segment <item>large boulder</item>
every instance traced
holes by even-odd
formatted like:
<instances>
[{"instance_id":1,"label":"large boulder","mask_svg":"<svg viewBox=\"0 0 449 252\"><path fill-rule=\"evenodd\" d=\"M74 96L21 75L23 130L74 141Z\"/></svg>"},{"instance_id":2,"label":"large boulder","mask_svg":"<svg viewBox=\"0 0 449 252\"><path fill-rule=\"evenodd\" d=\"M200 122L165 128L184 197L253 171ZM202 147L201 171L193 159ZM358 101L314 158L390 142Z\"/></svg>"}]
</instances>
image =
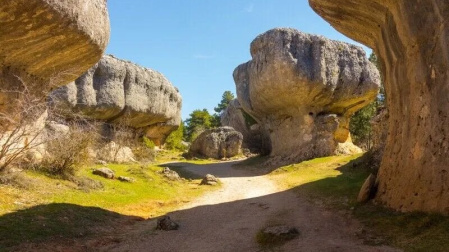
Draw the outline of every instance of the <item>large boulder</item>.
<instances>
[{"instance_id":1,"label":"large boulder","mask_svg":"<svg viewBox=\"0 0 449 252\"><path fill-rule=\"evenodd\" d=\"M98 61L103 53L109 40L109 19L105 0L73 0L69 1L49 0L16 0L14 1L3 1L0 7L0 60L0 112L8 112L15 107L20 99L10 93L11 90L23 91L24 85L38 96L45 96L50 89L67 83L75 79Z\"/></svg>"},{"instance_id":2,"label":"large boulder","mask_svg":"<svg viewBox=\"0 0 449 252\"><path fill-rule=\"evenodd\" d=\"M378 187L377 200L384 203L388 206L403 211L425 211L449 214L449 140L449 49L449 25L446 19L449 15L449 2L445 0L374 0L370 1L360 0L308 0L312 8L338 30L351 38L359 41L372 48L378 57L383 71L389 117L388 124L388 134L378 178L379 183Z\"/></svg>"},{"instance_id":3,"label":"large boulder","mask_svg":"<svg viewBox=\"0 0 449 252\"><path fill-rule=\"evenodd\" d=\"M234 98L228 105L221 115L221 125L226 126L232 127L243 135L243 140L242 147L249 149L253 152L264 154L269 154L271 146L268 132L265 132L258 122L243 110L238 100Z\"/></svg>"},{"instance_id":4,"label":"large boulder","mask_svg":"<svg viewBox=\"0 0 449 252\"><path fill-rule=\"evenodd\" d=\"M189 150L190 155L195 156L212 158L219 159L233 157L237 155L241 152L243 137L241 133L236 131L231 127L225 127L227 126L213 129L206 130L199 135L193 142Z\"/></svg>"},{"instance_id":5,"label":"large boulder","mask_svg":"<svg viewBox=\"0 0 449 252\"><path fill-rule=\"evenodd\" d=\"M98 63L75 81L54 91L51 95L53 105L62 114L67 117L80 116L84 118L94 119L145 131L150 138L159 143L164 141L168 134L177 128L181 121L181 107L182 99L178 90L159 72L139 66L130 62L118 59L106 54Z\"/></svg>"},{"instance_id":6,"label":"large boulder","mask_svg":"<svg viewBox=\"0 0 449 252\"><path fill-rule=\"evenodd\" d=\"M368 61L362 48L346 43L330 40L320 36L305 34L294 29L276 28L258 36L251 44L251 52L252 60L237 67L233 74L237 89L237 96L242 108L259 122L264 129L270 133L271 145L271 155L282 162L294 162L322 156L334 155L339 143L346 143L350 137L349 130L350 118L355 112L375 99L380 85L379 73L374 65Z\"/></svg>"}]
</instances>

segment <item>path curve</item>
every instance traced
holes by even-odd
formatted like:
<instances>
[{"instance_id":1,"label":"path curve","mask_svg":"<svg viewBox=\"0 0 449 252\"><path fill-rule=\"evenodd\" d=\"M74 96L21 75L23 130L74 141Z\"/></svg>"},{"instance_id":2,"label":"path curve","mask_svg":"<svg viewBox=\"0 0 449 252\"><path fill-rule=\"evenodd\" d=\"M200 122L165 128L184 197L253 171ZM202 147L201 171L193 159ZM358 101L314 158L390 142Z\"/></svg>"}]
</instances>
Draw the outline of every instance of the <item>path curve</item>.
<instances>
[{"instance_id":1,"label":"path curve","mask_svg":"<svg viewBox=\"0 0 449 252\"><path fill-rule=\"evenodd\" d=\"M202 176L208 173L219 176L224 186L219 190L211 192L185 205L178 210L168 215L180 224L180 229L176 231L154 231L155 220L147 221L131 235L127 235L125 239L114 247L105 249L111 251L193 252L250 252L265 251L255 242L255 236L260 229L269 225L285 224L297 227L301 232L300 237L291 241L275 251L364 251L368 252L387 251L400 251L387 247L374 247L365 245L355 235L359 227L355 221L315 205L289 191L280 191L274 183L265 176L256 176L250 172L232 167L233 162L203 165L187 164L182 168Z\"/></svg>"}]
</instances>

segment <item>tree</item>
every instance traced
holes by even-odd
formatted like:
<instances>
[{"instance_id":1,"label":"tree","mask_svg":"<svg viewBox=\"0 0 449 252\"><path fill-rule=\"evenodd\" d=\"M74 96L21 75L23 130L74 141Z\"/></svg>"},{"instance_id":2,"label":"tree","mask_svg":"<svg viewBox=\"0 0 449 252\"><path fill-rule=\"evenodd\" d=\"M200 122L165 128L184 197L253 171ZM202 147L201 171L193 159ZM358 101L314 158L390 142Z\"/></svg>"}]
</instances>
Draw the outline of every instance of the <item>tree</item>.
<instances>
[{"instance_id":1,"label":"tree","mask_svg":"<svg viewBox=\"0 0 449 252\"><path fill-rule=\"evenodd\" d=\"M212 115L212 119L211 124L212 122L212 127L217 127L221 126L221 116L222 114L226 109L231 101L236 98L235 97L234 94L230 91L225 91L222 96L222 98L219 104L214 109L215 113Z\"/></svg>"},{"instance_id":2,"label":"tree","mask_svg":"<svg viewBox=\"0 0 449 252\"><path fill-rule=\"evenodd\" d=\"M183 141L184 133L184 124L182 121L181 123L177 130L174 131L170 133L165 142L165 146L167 149L178 150L183 150L186 148L185 147L182 142Z\"/></svg>"},{"instance_id":3,"label":"tree","mask_svg":"<svg viewBox=\"0 0 449 252\"><path fill-rule=\"evenodd\" d=\"M219 114L221 114L227 107L232 100L236 98L235 97L234 94L230 91L225 91L222 96L222 98L219 104L214 109L215 112Z\"/></svg>"},{"instance_id":4,"label":"tree","mask_svg":"<svg viewBox=\"0 0 449 252\"><path fill-rule=\"evenodd\" d=\"M185 130L184 134L187 141L192 141L203 131L212 127L212 117L206 109L201 110L197 109L192 112L189 116L189 117L185 122Z\"/></svg>"}]
</instances>

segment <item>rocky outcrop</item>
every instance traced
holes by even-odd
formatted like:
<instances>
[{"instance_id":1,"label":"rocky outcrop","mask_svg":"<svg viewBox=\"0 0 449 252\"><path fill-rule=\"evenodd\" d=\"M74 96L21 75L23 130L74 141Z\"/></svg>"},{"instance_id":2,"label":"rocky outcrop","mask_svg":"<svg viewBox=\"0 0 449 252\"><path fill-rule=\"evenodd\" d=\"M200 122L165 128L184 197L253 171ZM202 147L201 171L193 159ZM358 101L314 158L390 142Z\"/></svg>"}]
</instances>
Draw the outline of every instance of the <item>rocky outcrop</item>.
<instances>
[{"instance_id":1,"label":"rocky outcrop","mask_svg":"<svg viewBox=\"0 0 449 252\"><path fill-rule=\"evenodd\" d=\"M23 90L22 81L34 92L44 96L51 88L65 84L75 79L99 60L109 40L109 19L105 0L74 0L70 1L48 0L19 0L15 1L4 1L0 7L0 23L1 27L0 36L0 89L5 90ZM0 94L0 111L7 112L17 105L16 97L3 90Z\"/></svg>"},{"instance_id":2,"label":"rocky outcrop","mask_svg":"<svg viewBox=\"0 0 449 252\"><path fill-rule=\"evenodd\" d=\"M447 165L449 161L449 58L448 43L449 25L446 18L449 14L449 2L445 0L399 0L395 1L375 0L370 1L358 0L349 1L343 0L308 0L314 10L344 34L369 46L376 52L383 70L389 117L387 140L378 177L379 184L377 196L377 200L384 203L388 206L403 211L425 211L449 214L449 170Z\"/></svg>"},{"instance_id":3,"label":"rocky outcrop","mask_svg":"<svg viewBox=\"0 0 449 252\"><path fill-rule=\"evenodd\" d=\"M193 142L189 150L190 157L191 156L205 157L219 159L233 157L241 153L241 149L243 138L242 134L236 131L230 127L220 127L218 128L206 130L199 135Z\"/></svg>"},{"instance_id":4,"label":"rocky outcrop","mask_svg":"<svg viewBox=\"0 0 449 252\"><path fill-rule=\"evenodd\" d=\"M254 153L260 153L266 155L270 154L271 143L270 145L269 134L262 129L257 121L244 111L236 98L229 103L227 107L223 112L221 116L221 125L226 126L232 127L243 135L243 140L242 147L250 150Z\"/></svg>"},{"instance_id":5,"label":"rocky outcrop","mask_svg":"<svg viewBox=\"0 0 449 252\"><path fill-rule=\"evenodd\" d=\"M388 132L388 110L384 107L377 108L376 115L371 119L370 123L372 128L372 139L373 145L371 150L373 166L377 171L379 169L385 146L387 140Z\"/></svg>"},{"instance_id":6,"label":"rocky outcrop","mask_svg":"<svg viewBox=\"0 0 449 252\"><path fill-rule=\"evenodd\" d=\"M237 97L243 109L258 121L264 129L270 133L272 151L270 155L286 162L292 162L334 154L339 143L347 142L349 135L349 121L353 113L374 100L378 92L380 81L379 74L375 66L368 61L362 48L342 42L333 41L323 37L303 33L293 29L277 28L258 36L251 44L251 52L252 60L235 68L234 77L237 89Z\"/></svg>"},{"instance_id":7,"label":"rocky outcrop","mask_svg":"<svg viewBox=\"0 0 449 252\"><path fill-rule=\"evenodd\" d=\"M86 118L104 121L108 123L126 126L145 131L149 137L156 141L163 142L170 132L176 129L181 121L181 108L182 98L178 91L163 75L156 71L138 66L132 63L118 59L112 56L106 55L94 66L83 75L73 82L53 92L51 97L54 107L67 117L79 116Z\"/></svg>"}]
</instances>

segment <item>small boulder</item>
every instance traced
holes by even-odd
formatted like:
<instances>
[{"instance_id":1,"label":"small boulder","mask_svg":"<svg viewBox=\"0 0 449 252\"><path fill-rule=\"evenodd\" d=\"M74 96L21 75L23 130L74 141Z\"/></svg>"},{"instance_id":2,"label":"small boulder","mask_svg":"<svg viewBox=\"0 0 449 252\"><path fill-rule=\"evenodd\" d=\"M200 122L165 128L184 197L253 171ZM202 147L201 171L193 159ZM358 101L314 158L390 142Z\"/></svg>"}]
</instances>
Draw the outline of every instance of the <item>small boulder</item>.
<instances>
[{"instance_id":1,"label":"small boulder","mask_svg":"<svg viewBox=\"0 0 449 252\"><path fill-rule=\"evenodd\" d=\"M241 153L241 149L243 138L242 134L231 127L220 127L218 128L206 130L197 137L193 142L189 150L189 156L198 157L204 157L218 159L233 157Z\"/></svg>"},{"instance_id":2,"label":"small boulder","mask_svg":"<svg viewBox=\"0 0 449 252\"><path fill-rule=\"evenodd\" d=\"M115 172L110 169L106 167L101 167L103 168L100 168L93 170L93 174L104 177L105 178L110 179L114 179L115 177Z\"/></svg>"},{"instance_id":3,"label":"small boulder","mask_svg":"<svg viewBox=\"0 0 449 252\"><path fill-rule=\"evenodd\" d=\"M156 229L159 230L169 231L172 230L176 230L179 228L179 224L175 223L177 222L172 221L170 217L168 216L163 216L157 220L157 224Z\"/></svg>"},{"instance_id":4,"label":"small boulder","mask_svg":"<svg viewBox=\"0 0 449 252\"><path fill-rule=\"evenodd\" d=\"M119 176L117 179L122 182L126 182L131 183L135 182L135 179L133 178L123 176Z\"/></svg>"},{"instance_id":5,"label":"small boulder","mask_svg":"<svg viewBox=\"0 0 449 252\"><path fill-rule=\"evenodd\" d=\"M376 177L372 174L371 173L365 181L360 190L358 195L357 200L360 203L364 203L368 201L373 198L376 191Z\"/></svg>"},{"instance_id":6,"label":"small boulder","mask_svg":"<svg viewBox=\"0 0 449 252\"><path fill-rule=\"evenodd\" d=\"M209 174L207 174L202 180L200 184L201 185L215 185L219 183L219 179L213 175Z\"/></svg>"},{"instance_id":7,"label":"small boulder","mask_svg":"<svg viewBox=\"0 0 449 252\"><path fill-rule=\"evenodd\" d=\"M268 243L274 243L287 241L296 238L300 234L297 228L281 225L279 226L274 226L268 227L262 230L261 233L264 239L259 242Z\"/></svg>"},{"instance_id":8,"label":"small boulder","mask_svg":"<svg viewBox=\"0 0 449 252\"><path fill-rule=\"evenodd\" d=\"M177 172L172 170L167 167L164 167L162 173L164 176L170 180L176 181L174 180L179 180L181 179L178 173Z\"/></svg>"}]
</instances>

